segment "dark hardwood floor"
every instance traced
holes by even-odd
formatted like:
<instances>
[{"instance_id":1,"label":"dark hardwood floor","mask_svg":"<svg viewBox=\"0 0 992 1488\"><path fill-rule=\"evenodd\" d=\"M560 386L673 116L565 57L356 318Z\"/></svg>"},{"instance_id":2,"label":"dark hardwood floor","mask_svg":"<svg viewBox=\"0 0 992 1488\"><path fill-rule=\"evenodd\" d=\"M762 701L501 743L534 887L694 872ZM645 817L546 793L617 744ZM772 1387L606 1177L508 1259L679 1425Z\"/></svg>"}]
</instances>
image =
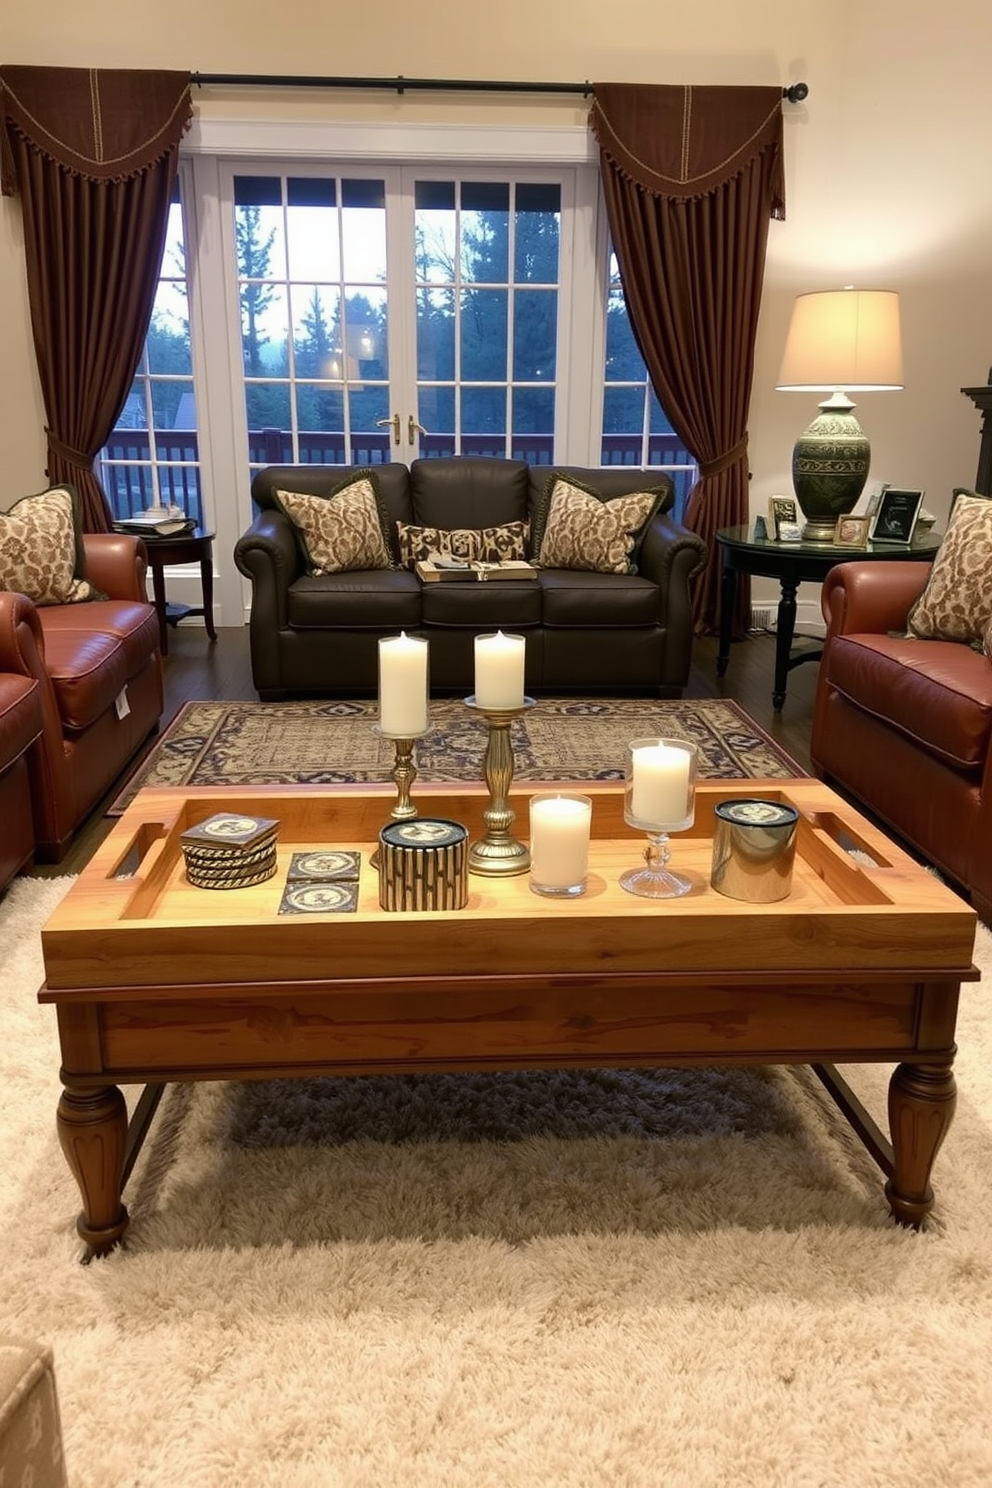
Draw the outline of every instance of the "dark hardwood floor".
<instances>
[{"instance_id":1,"label":"dark hardwood floor","mask_svg":"<svg viewBox=\"0 0 992 1488\"><path fill-rule=\"evenodd\" d=\"M790 673L786 703L780 715L773 712L771 692L774 663L775 636L762 632L734 645L727 673L723 679L716 677L716 637L699 638L694 644L694 662L685 696L694 698L725 697L733 700L805 770L809 770L809 732L817 668L815 661L799 666ZM257 698L252 682L247 628L219 630L216 643L210 643L203 628L192 623L169 628L169 653L164 659L165 702L163 728L183 703L194 700ZM79 872L113 823L103 813L116 791L116 787L92 814L77 835L66 857L57 865L38 865L31 871L45 877Z\"/></svg>"}]
</instances>

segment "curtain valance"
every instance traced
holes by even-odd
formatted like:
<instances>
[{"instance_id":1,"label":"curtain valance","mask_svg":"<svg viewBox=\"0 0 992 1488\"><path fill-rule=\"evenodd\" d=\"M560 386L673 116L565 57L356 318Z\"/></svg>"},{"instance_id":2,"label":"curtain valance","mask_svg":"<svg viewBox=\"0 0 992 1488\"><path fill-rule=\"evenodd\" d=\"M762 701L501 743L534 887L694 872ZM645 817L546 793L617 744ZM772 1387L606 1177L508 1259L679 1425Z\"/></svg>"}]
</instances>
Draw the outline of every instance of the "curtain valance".
<instances>
[{"instance_id":1,"label":"curtain valance","mask_svg":"<svg viewBox=\"0 0 992 1488\"><path fill-rule=\"evenodd\" d=\"M771 217L785 217L782 91L780 87L679 86L596 83L590 123L602 151L622 175L654 195L687 200L711 194L740 173L758 156L769 150L776 160L771 185Z\"/></svg>"},{"instance_id":2,"label":"curtain valance","mask_svg":"<svg viewBox=\"0 0 992 1488\"><path fill-rule=\"evenodd\" d=\"M94 181L126 181L174 152L192 117L189 72L157 70L142 71L22 66L0 67L0 193L13 196L17 183L10 134L17 133L30 147L69 173Z\"/></svg>"}]
</instances>

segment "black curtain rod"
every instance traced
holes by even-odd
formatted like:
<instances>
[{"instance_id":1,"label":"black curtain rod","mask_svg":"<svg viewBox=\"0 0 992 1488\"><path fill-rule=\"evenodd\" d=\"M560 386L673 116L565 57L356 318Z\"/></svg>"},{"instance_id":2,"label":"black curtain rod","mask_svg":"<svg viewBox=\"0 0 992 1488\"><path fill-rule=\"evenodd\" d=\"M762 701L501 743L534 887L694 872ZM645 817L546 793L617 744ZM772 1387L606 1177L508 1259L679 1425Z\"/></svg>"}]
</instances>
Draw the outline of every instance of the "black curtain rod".
<instances>
[{"instance_id":1,"label":"black curtain rod","mask_svg":"<svg viewBox=\"0 0 992 1488\"><path fill-rule=\"evenodd\" d=\"M587 97L594 93L594 84L588 81L581 83L495 81L487 80L413 78L398 76L394 78L231 74L214 74L191 72L189 81L196 86L230 86L291 87L394 90L401 95L408 91L575 94ZM782 89L782 97L795 104L808 97L808 85L802 81Z\"/></svg>"}]
</instances>

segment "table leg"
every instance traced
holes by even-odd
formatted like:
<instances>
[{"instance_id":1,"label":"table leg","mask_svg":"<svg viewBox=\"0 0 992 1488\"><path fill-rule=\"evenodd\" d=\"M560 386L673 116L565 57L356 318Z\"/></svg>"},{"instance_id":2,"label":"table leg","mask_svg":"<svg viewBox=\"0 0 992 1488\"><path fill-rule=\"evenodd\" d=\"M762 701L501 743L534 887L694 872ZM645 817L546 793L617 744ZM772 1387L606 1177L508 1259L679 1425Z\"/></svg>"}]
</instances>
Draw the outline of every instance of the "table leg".
<instances>
[{"instance_id":1,"label":"table leg","mask_svg":"<svg viewBox=\"0 0 992 1488\"><path fill-rule=\"evenodd\" d=\"M127 1130L127 1111L123 1095L115 1085L93 1090L66 1086L60 1100L57 1113L57 1129L62 1150L79 1188L84 1207L77 1221L77 1232L96 1255L106 1252L119 1242L128 1224L128 1212L121 1199Z\"/></svg>"},{"instance_id":2,"label":"table leg","mask_svg":"<svg viewBox=\"0 0 992 1488\"><path fill-rule=\"evenodd\" d=\"M200 567L205 626L208 637L212 642L217 640L213 617L213 581L212 552L209 548L207 553L201 557Z\"/></svg>"},{"instance_id":3,"label":"table leg","mask_svg":"<svg viewBox=\"0 0 992 1488\"><path fill-rule=\"evenodd\" d=\"M956 1088L951 1061L938 1064L900 1064L890 1079L888 1106L894 1161L892 1174L884 1188L893 1216L902 1223L918 1227L933 1208L934 1196L929 1180L935 1158L952 1122L956 1103Z\"/></svg>"},{"instance_id":4,"label":"table leg","mask_svg":"<svg viewBox=\"0 0 992 1488\"><path fill-rule=\"evenodd\" d=\"M718 677L723 677L729 664L737 590L737 571L728 564L724 555L722 568L720 608L719 641L716 668Z\"/></svg>"},{"instance_id":5,"label":"table leg","mask_svg":"<svg viewBox=\"0 0 992 1488\"><path fill-rule=\"evenodd\" d=\"M158 617L160 640L160 649L163 656L167 654L168 650L167 603L165 585L164 570L161 564L150 562L152 577L154 603Z\"/></svg>"},{"instance_id":6,"label":"table leg","mask_svg":"<svg viewBox=\"0 0 992 1488\"><path fill-rule=\"evenodd\" d=\"M776 712L781 710L785 702L787 681L797 610L796 598L798 586L796 582L783 578L781 582L781 591L777 612L777 631L773 693L773 707Z\"/></svg>"}]
</instances>

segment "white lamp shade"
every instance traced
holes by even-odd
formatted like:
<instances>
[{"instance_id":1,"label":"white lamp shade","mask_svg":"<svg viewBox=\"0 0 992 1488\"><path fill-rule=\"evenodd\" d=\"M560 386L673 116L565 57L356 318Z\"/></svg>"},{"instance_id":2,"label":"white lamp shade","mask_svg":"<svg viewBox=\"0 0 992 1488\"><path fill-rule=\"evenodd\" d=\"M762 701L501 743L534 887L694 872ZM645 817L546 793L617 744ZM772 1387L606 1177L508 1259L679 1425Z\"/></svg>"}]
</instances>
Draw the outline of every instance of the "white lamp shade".
<instances>
[{"instance_id":1,"label":"white lamp shade","mask_svg":"<svg viewBox=\"0 0 992 1488\"><path fill-rule=\"evenodd\" d=\"M902 355L898 293L891 291L858 291L852 289L809 293L796 297L783 359L776 388L785 391L856 390L894 390L903 387Z\"/></svg>"}]
</instances>

